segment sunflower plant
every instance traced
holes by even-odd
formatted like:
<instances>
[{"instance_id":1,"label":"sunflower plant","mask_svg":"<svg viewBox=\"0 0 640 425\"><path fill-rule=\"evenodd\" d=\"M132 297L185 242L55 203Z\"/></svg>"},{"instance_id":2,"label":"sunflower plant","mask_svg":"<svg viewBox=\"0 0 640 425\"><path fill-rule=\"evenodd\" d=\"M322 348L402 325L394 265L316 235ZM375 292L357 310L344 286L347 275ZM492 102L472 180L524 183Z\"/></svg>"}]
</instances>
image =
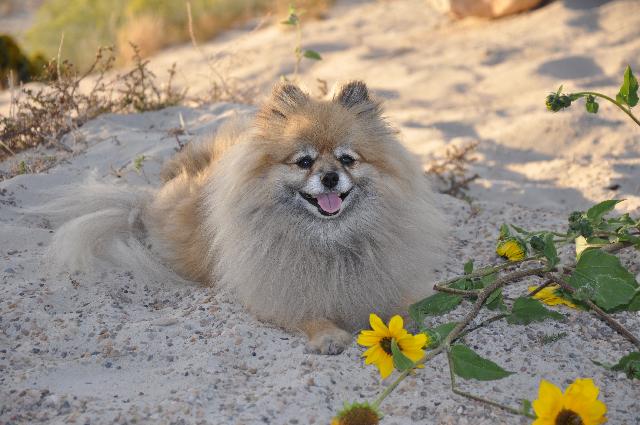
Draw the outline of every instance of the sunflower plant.
<instances>
[{"instance_id":1,"label":"sunflower plant","mask_svg":"<svg viewBox=\"0 0 640 425\"><path fill-rule=\"evenodd\" d=\"M547 320L564 320L566 308L572 308L578 314L594 314L629 341L634 348L614 364L593 360L597 364L609 369L624 372L629 379L640 379L640 339L614 318L615 313L622 311L640 311L640 288L634 276L622 263L616 254L629 249L640 250L640 219L626 214L614 215L614 209L622 201L613 199L601 202L584 211L576 211L569 214L565 231L529 230L510 223L502 225L497 233L496 254L499 260L494 264L476 268L471 260L464 265L463 274L434 285L436 293L410 306L408 314L418 332L414 335L406 329L403 318L395 315L387 324L373 312L370 316L370 329L362 330L356 342L365 348L363 355L365 365L375 365L382 379L395 377L372 403L347 405L334 420L333 424L378 424L382 418L379 409L383 401L405 379L418 368L441 353L447 356L452 392L531 419L533 425L596 425L606 422L606 405L598 400L599 390L591 378L578 378L563 392L547 380L541 380L537 399L533 403L523 396L521 406L510 406L466 392L456 386L456 379L487 381L502 379L515 373L484 357L466 344L463 337L479 328L504 320L508 325L523 326ZM430 320L460 307L471 305L459 321L430 326ZM526 285L526 292L514 299L503 296L502 289L507 285L525 281L535 279L536 285ZM469 326L485 308L495 314L475 326ZM358 422L344 420L358 416Z\"/></svg>"},{"instance_id":2,"label":"sunflower plant","mask_svg":"<svg viewBox=\"0 0 640 425\"><path fill-rule=\"evenodd\" d=\"M586 111L594 114L598 113L599 109L598 99L603 99L613 104L629 116L630 119L640 126L640 119L634 115L631 109L637 105L639 101L638 93L639 85L638 81L634 75L630 66L627 65L623 77L623 82L615 99L599 92L586 91L564 94L562 84L556 92L550 93L546 98L545 103L548 110L555 112L568 108L578 99L584 98Z\"/></svg>"},{"instance_id":3,"label":"sunflower plant","mask_svg":"<svg viewBox=\"0 0 640 425\"><path fill-rule=\"evenodd\" d=\"M577 379L563 392L555 385L545 380L540 381L539 395L532 405L536 415L533 425L599 425L607 422L606 413L607 409L605 404L598 399L599 390L591 378Z\"/></svg>"}]
</instances>

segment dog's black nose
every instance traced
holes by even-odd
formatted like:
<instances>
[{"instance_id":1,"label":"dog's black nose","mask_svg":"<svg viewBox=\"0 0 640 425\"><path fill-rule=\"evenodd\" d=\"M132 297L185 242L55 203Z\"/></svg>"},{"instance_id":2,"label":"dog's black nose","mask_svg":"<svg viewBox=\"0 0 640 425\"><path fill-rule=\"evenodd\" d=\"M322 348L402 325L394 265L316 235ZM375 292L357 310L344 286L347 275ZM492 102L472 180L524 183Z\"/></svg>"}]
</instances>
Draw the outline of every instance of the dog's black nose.
<instances>
[{"instance_id":1,"label":"dog's black nose","mask_svg":"<svg viewBox=\"0 0 640 425\"><path fill-rule=\"evenodd\" d=\"M339 180L339 176L338 173L334 172L328 172L322 176L321 181L324 186L329 189L333 189L337 185Z\"/></svg>"}]
</instances>

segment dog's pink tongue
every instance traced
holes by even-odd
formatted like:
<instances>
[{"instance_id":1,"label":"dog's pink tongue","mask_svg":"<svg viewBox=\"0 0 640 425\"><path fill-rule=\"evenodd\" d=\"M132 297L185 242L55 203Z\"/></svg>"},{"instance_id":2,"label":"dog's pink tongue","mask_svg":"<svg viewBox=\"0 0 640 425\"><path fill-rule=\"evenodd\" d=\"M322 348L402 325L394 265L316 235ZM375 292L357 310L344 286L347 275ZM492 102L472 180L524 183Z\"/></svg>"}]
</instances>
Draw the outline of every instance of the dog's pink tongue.
<instances>
[{"instance_id":1,"label":"dog's pink tongue","mask_svg":"<svg viewBox=\"0 0 640 425\"><path fill-rule=\"evenodd\" d=\"M331 214L337 212L341 207L342 199L335 193L327 193L325 194L321 194L316 197L317 201L321 209L326 212Z\"/></svg>"}]
</instances>

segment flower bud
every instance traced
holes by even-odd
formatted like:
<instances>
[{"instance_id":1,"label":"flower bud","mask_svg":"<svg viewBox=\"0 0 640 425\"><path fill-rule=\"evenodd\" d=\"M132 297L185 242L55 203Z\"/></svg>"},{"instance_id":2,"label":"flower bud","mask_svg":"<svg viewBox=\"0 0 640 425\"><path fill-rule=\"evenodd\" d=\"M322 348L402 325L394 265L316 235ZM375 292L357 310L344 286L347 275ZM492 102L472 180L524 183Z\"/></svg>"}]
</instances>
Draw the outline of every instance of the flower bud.
<instances>
[{"instance_id":1,"label":"flower bud","mask_svg":"<svg viewBox=\"0 0 640 425\"><path fill-rule=\"evenodd\" d=\"M593 228L590 222L586 219L581 219L578 225L578 229L577 229L581 236L587 238L593 235Z\"/></svg>"},{"instance_id":2,"label":"flower bud","mask_svg":"<svg viewBox=\"0 0 640 425\"><path fill-rule=\"evenodd\" d=\"M548 110L555 112L559 111L570 106L572 101L570 97L566 95L561 95L557 93L552 93L547 96L545 103Z\"/></svg>"},{"instance_id":3,"label":"flower bud","mask_svg":"<svg viewBox=\"0 0 640 425\"><path fill-rule=\"evenodd\" d=\"M575 223L576 223L583 217L584 213L581 211L574 211L569 215L569 219L568 219L570 224Z\"/></svg>"}]
</instances>

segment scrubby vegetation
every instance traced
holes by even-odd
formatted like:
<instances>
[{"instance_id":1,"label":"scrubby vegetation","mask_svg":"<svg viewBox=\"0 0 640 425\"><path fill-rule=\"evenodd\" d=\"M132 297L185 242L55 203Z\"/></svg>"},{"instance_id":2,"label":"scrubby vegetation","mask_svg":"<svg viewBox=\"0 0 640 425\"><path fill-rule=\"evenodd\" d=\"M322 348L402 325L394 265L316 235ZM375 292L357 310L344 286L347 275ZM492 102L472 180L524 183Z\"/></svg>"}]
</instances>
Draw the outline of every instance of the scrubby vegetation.
<instances>
[{"instance_id":1,"label":"scrubby vegetation","mask_svg":"<svg viewBox=\"0 0 640 425\"><path fill-rule=\"evenodd\" d=\"M132 65L131 69L115 75L112 71L117 61L116 49L112 47L100 47L90 65L84 70L68 59L60 60L55 59L43 64L38 80L47 83L36 88L27 86L15 91L8 116L0 116L0 160L30 147L42 145L67 149L60 141L66 135L102 113L115 112L137 112L155 110L183 103L198 104L222 101L229 101L245 103L250 102L252 90L250 85L241 88L221 70L215 59L209 57L200 49L195 36L195 20L190 1L185 6L186 28L192 43L205 57L210 69L210 87L205 96L187 97L186 90L178 90L173 84L173 78L178 70L175 64L168 70L169 76L165 84L159 84L155 75L148 67L149 60L143 59L142 49L134 43L129 43ZM301 30L299 16L306 10L290 5L287 20L283 22L294 27L298 35L295 51L298 66L303 57L317 60L321 57L314 51L301 49ZM29 166L16 170L18 174L29 171ZM65 35L58 48L68 39Z\"/></svg>"},{"instance_id":2,"label":"scrubby vegetation","mask_svg":"<svg viewBox=\"0 0 640 425\"><path fill-rule=\"evenodd\" d=\"M333 418L332 425L378 425L381 418L380 407L384 400L409 376L424 364L441 354L447 357L452 393L534 420L533 425L571 424L600 424L606 422L607 405L598 399L599 389L591 378L578 378L563 392L545 379L540 381L538 399L532 401L523 394L519 406L505 404L461 389L456 380L494 381L515 374L475 352L464 338L470 333L504 319L508 325L522 327L547 320L563 321L566 316L559 311L545 306L564 306L594 315L627 340L631 348L619 359L592 359L593 363L611 370L623 372L628 379L640 379L640 340L635 329L629 329L613 316L619 312L640 312L640 286L631 270L627 268L618 255L622 251L640 250L640 217L633 217L628 213L614 216L614 208L624 200L610 199L599 203L584 211L574 211L568 217L564 233L548 229L528 230L511 223L500 226L495 254L505 260L477 269L472 258L467 262L461 275L433 285L437 293L409 306L408 313L418 331L416 335L409 334L400 315L393 317L387 325L372 312L370 319L371 329L361 331L357 343L367 348L363 355L365 363L377 366L383 379L398 371L396 378L371 402L348 404ZM638 94L640 86L628 65L616 98L590 91L564 94L561 87L546 97L546 108L554 112L570 107L574 101L585 97L587 113L598 113L597 99L607 100L627 114L636 124L640 122L630 109L640 102ZM429 171L446 187L440 191L457 197L476 176L466 177L470 155L477 145L473 144L448 150L444 159L432 165ZM427 319L443 315L464 304L465 299L469 301L468 309L460 321L444 323L436 327L426 326ZM503 288L518 283L527 283L527 291L515 299L505 296ZM474 321L487 309L495 314L473 326ZM546 336L542 343L548 343L564 337L566 332Z\"/></svg>"},{"instance_id":3,"label":"scrubby vegetation","mask_svg":"<svg viewBox=\"0 0 640 425\"><path fill-rule=\"evenodd\" d=\"M67 148L59 142L64 135L83 125L87 121L103 113L110 112L136 112L160 109L180 103L185 98L185 92L177 90L172 86L172 80L176 67L170 69L168 82L163 85L158 84L156 76L148 69L148 61L143 60L134 45L133 67L130 71L116 75L109 74L114 65L115 57L112 48L100 48L88 70L82 73L69 61L50 61L43 70L43 78L50 82L38 88L23 88L18 95L13 98L9 116L0 116L0 160L7 156L30 147L41 145ZM80 90L80 84L92 74L91 87L88 91Z\"/></svg>"},{"instance_id":4,"label":"scrubby vegetation","mask_svg":"<svg viewBox=\"0 0 640 425\"><path fill-rule=\"evenodd\" d=\"M440 193L447 194L462 199L469 199L466 193L469 189L469 184L480 177L478 174L470 172L469 168L477 159L474 155L479 142L474 141L460 145L451 145L446 148L444 155L441 157L433 159L426 172L429 175L433 175L437 181L437 188Z\"/></svg>"},{"instance_id":5,"label":"scrubby vegetation","mask_svg":"<svg viewBox=\"0 0 640 425\"><path fill-rule=\"evenodd\" d=\"M35 50L41 50L51 57L56 56L63 32L65 37L62 56L82 69L87 69L91 64L90 52L95 52L100 46L115 45L116 58L124 63L132 57L131 42L140 48L140 56L145 57L168 45L186 41L190 39L186 3L182 1L140 0L95 0L90 2L77 0L46 0L38 11L34 25L27 35L29 46ZM247 19L269 13L278 13L288 7L288 0L190 0L193 22L193 29L201 39L209 39L222 31ZM299 7L312 14L318 15L333 0L305 0L297 2Z\"/></svg>"},{"instance_id":6,"label":"scrubby vegetation","mask_svg":"<svg viewBox=\"0 0 640 425\"><path fill-rule=\"evenodd\" d=\"M550 391L562 397L560 389L553 389L547 381L541 380L538 399L532 402L523 394L520 406L511 406L464 391L456 383L457 379L484 381L500 380L514 373L477 354L463 338L470 333L504 319L508 325L522 327L547 320L565 320L565 314L545 307L562 305L592 314L629 341L631 348L627 354L618 359L592 360L597 364L609 369L624 372L628 379L640 379L640 339L612 315L616 312L640 310L640 288L634 276L616 254L640 247L640 218L627 214L613 215L614 208L622 200L606 200L584 211L570 213L565 233L548 230L526 230L513 224L501 225L495 253L508 260L476 269L472 259L465 264L464 273L434 286L438 293L411 305L408 312L419 332L415 336L408 333L400 316L394 316L387 327L375 314L371 315L371 330L362 330L357 343L369 348L362 355L367 358L365 363L377 365L383 379L395 370L400 372L378 397L370 403L348 405L337 414L331 425L374 425L380 422L379 408L388 395L407 377L423 364L442 354L447 357L452 391L461 396L535 420L534 424L606 423L606 405L598 400L598 390L591 378L575 379L568 392L584 387L572 406L567 400L553 404L554 398L546 396ZM442 315L463 304L465 300L469 301L468 309L461 320L430 327L425 326L426 319ZM532 284L525 293L514 300L503 295L503 288L519 282ZM486 309L494 314L473 327L474 320ZM563 338L562 333L549 339ZM357 421L348 421L355 416L359 417ZM579 420L564 421L567 417ZM572 410L561 410L569 406Z\"/></svg>"},{"instance_id":7,"label":"scrubby vegetation","mask_svg":"<svg viewBox=\"0 0 640 425\"><path fill-rule=\"evenodd\" d=\"M548 95L545 102L547 109L553 112L557 112L563 109L570 107L573 102L581 98L585 98L585 108L588 113L597 114L599 109L598 99L603 99L615 105L640 127L640 119L633 114L632 110L639 102L638 92L639 88L639 83L628 64L624 73L622 84L615 98L615 99L599 92L585 91L567 94L563 93L563 86L560 86L557 91Z\"/></svg>"}]
</instances>

